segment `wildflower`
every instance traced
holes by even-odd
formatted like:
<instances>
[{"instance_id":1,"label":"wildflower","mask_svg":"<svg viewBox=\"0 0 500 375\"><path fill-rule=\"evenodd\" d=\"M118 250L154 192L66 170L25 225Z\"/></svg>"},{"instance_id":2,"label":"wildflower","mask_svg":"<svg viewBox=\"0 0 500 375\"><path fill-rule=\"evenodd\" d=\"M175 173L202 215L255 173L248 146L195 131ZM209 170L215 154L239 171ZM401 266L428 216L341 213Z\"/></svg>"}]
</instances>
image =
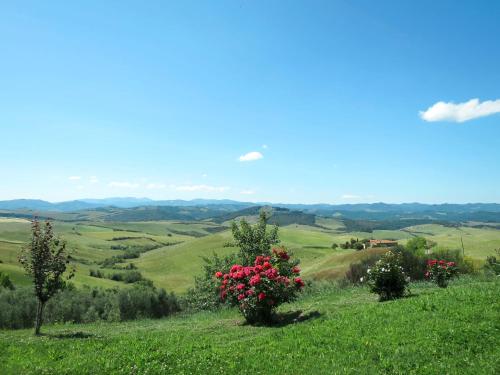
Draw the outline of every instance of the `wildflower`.
<instances>
[{"instance_id":1,"label":"wildflower","mask_svg":"<svg viewBox=\"0 0 500 375\"><path fill-rule=\"evenodd\" d=\"M222 272L218 271L215 273L216 278L221 278L223 276Z\"/></svg>"}]
</instances>

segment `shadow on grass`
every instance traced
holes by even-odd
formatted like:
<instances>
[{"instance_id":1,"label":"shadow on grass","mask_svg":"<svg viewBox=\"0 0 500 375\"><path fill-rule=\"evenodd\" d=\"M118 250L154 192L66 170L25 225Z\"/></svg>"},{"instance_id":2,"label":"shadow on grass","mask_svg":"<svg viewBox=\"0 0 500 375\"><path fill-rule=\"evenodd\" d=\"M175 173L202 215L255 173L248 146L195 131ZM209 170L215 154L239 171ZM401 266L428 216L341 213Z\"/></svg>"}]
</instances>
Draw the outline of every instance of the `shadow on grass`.
<instances>
[{"instance_id":1,"label":"shadow on grass","mask_svg":"<svg viewBox=\"0 0 500 375\"><path fill-rule=\"evenodd\" d=\"M299 310L283 313L278 313L274 315L273 320L268 326L271 327L277 327L277 328L286 326L292 324L303 322L308 320L315 319L321 316L321 313L318 311L314 311L303 314L303 311Z\"/></svg>"},{"instance_id":2,"label":"shadow on grass","mask_svg":"<svg viewBox=\"0 0 500 375\"><path fill-rule=\"evenodd\" d=\"M76 331L78 332L72 332L50 333L42 333L40 336L57 339L84 339L91 338L95 337L95 335L87 333L80 331Z\"/></svg>"}]
</instances>

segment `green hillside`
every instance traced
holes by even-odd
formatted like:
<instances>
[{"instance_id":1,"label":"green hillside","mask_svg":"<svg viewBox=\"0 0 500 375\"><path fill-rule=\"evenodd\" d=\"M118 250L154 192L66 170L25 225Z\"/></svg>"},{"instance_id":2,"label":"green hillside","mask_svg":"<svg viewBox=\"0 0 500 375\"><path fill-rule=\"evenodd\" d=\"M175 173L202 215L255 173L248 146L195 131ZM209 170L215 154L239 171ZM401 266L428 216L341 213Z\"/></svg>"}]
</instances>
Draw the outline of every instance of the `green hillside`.
<instances>
[{"instance_id":1,"label":"green hillside","mask_svg":"<svg viewBox=\"0 0 500 375\"><path fill-rule=\"evenodd\" d=\"M109 267L102 268L101 263L107 259L138 250L138 258L127 259L115 265L115 269L133 264L143 276L169 291L184 292L193 285L194 276L202 272L203 258L215 252L221 255L236 252L235 248L227 247L232 240L228 226L206 221L173 221L107 222L98 221L70 222L55 221L55 231L68 242L68 248L77 271L74 279L75 285L84 285L110 287L127 287L124 283L106 278L96 278L89 275L91 270L101 269L106 275L117 271ZM374 230L370 232L347 232L343 221L331 218L318 218L314 226L295 224L280 227L280 239L301 261L301 267L306 278L325 279L337 279L343 277L350 263L357 261L371 254L385 251L378 249L357 251L350 249L332 249L332 243L340 244L355 238L396 239L402 244L414 236L423 236L435 242L441 247L459 249L463 240L466 255L482 261L489 255L493 255L495 249L500 248L500 230L492 226L473 227L467 226L458 227L429 224L414 226L397 230ZM24 219L4 218L0 220L0 271L8 272L15 284L23 285L28 282L17 260L17 256L23 243L29 239L30 222Z\"/></svg>"},{"instance_id":2,"label":"green hillside","mask_svg":"<svg viewBox=\"0 0 500 375\"><path fill-rule=\"evenodd\" d=\"M404 374L496 374L500 367L500 307L498 299L500 284L499 280L487 282L462 277L443 290L425 283L411 285L413 297L384 303L377 302L375 297L362 288L328 289L316 292L291 305L285 305L280 308L282 323L272 327L257 327L242 324L242 319L236 310L200 313L157 320L77 325L45 326L43 337L33 337L32 330L0 331L0 358L3 374L68 374L109 373L160 374L164 373L187 374L255 374L264 373L287 374L374 374L379 373Z\"/></svg>"}]
</instances>

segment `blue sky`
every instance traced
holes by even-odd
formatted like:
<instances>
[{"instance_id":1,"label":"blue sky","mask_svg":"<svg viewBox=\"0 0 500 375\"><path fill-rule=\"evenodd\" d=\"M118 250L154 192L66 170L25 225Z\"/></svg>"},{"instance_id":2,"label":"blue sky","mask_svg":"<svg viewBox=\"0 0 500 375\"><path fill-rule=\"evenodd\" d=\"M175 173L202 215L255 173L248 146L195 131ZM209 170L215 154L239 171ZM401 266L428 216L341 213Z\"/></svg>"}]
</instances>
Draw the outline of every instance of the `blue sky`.
<instances>
[{"instance_id":1,"label":"blue sky","mask_svg":"<svg viewBox=\"0 0 500 375\"><path fill-rule=\"evenodd\" d=\"M79 198L121 196L151 197L155 199L228 198L248 201L352 203L363 202L500 202L500 42L500 2L492 1L232 1L157 1L13 2L0 4L0 199L38 198L56 201Z\"/></svg>"}]
</instances>

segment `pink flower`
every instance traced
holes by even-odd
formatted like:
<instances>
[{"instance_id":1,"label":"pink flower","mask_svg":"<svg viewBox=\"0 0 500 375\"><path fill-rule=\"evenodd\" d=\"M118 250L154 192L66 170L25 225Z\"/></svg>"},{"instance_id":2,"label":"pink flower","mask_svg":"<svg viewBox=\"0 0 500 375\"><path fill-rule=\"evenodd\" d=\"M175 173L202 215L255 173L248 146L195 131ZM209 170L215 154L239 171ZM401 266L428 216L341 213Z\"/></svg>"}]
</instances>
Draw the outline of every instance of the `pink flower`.
<instances>
[{"instance_id":1,"label":"pink flower","mask_svg":"<svg viewBox=\"0 0 500 375\"><path fill-rule=\"evenodd\" d=\"M303 287L305 285L301 278L299 277L298 277L294 279L295 283L300 287Z\"/></svg>"},{"instance_id":2,"label":"pink flower","mask_svg":"<svg viewBox=\"0 0 500 375\"><path fill-rule=\"evenodd\" d=\"M263 268L266 270L272 267L272 266L267 260L265 263L264 261Z\"/></svg>"},{"instance_id":3,"label":"pink flower","mask_svg":"<svg viewBox=\"0 0 500 375\"><path fill-rule=\"evenodd\" d=\"M255 293L253 289L250 289L246 291L247 296L251 296L255 294L253 293Z\"/></svg>"},{"instance_id":4,"label":"pink flower","mask_svg":"<svg viewBox=\"0 0 500 375\"><path fill-rule=\"evenodd\" d=\"M272 280L276 278L278 275L278 271L274 268L269 268L265 273L268 279Z\"/></svg>"},{"instance_id":5,"label":"pink flower","mask_svg":"<svg viewBox=\"0 0 500 375\"><path fill-rule=\"evenodd\" d=\"M223 276L222 272L218 271L215 273L216 278L221 278Z\"/></svg>"},{"instance_id":6,"label":"pink flower","mask_svg":"<svg viewBox=\"0 0 500 375\"><path fill-rule=\"evenodd\" d=\"M295 273L296 274L300 273L300 269L296 266L292 268L292 273Z\"/></svg>"},{"instance_id":7,"label":"pink flower","mask_svg":"<svg viewBox=\"0 0 500 375\"><path fill-rule=\"evenodd\" d=\"M245 298L245 295L243 294L239 294L237 298L238 300L239 301L240 301Z\"/></svg>"},{"instance_id":8,"label":"pink flower","mask_svg":"<svg viewBox=\"0 0 500 375\"><path fill-rule=\"evenodd\" d=\"M262 292L258 294L258 300L261 301L265 299L266 298L266 294Z\"/></svg>"},{"instance_id":9,"label":"pink flower","mask_svg":"<svg viewBox=\"0 0 500 375\"><path fill-rule=\"evenodd\" d=\"M245 284L240 283L240 284L237 285L237 290L241 290L245 289Z\"/></svg>"},{"instance_id":10,"label":"pink flower","mask_svg":"<svg viewBox=\"0 0 500 375\"><path fill-rule=\"evenodd\" d=\"M249 283L253 286L257 285L261 282L261 278L260 275L256 275L251 278Z\"/></svg>"}]
</instances>

